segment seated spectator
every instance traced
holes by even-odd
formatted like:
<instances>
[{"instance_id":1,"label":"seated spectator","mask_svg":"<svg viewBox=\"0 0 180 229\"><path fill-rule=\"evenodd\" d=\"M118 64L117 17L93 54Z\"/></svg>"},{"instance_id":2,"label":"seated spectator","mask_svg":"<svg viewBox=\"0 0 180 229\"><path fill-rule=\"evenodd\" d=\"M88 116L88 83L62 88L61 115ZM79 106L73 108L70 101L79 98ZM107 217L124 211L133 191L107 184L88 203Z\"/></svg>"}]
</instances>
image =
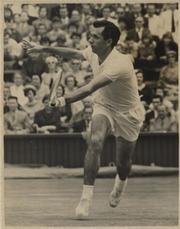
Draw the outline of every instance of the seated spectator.
<instances>
[{"instance_id":1,"label":"seated spectator","mask_svg":"<svg viewBox=\"0 0 180 229\"><path fill-rule=\"evenodd\" d=\"M24 87L23 82L24 84L22 74L18 72L16 72L15 74L14 72L13 82L14 82L10 88L11 95L17 97L18 101L21 106L23 106L27 103L27 99L24 94Z\"/></svg>"},{"instance_id":2,"label":"seated spectator","mask_svg":"<svg viewBox=\"0 0 180 229\"><path fill-rule=\"evenodd\" d=\"M51 42L50 44L50 41L48 37L42 37L39 42L40 42L40 45L45 46L50 46Z\"/></svg>"},{"instance_id":3,"label":"seated spectator","mask_svg":"<svg viewBox=\"0 0 180 229\"><path fill-rule=\"evenodd\" d=\"M5 134L26 134L30 132L31 130L31 126L29 118L26 112L18 110L18 102L17 97L11 96L9 96L8 99L8 106L9 110L4 116L4 124Z\"/></svg>"},{"instance_id":4,"label":"seated spectator","mask_svg":"<svg viewBox=\"0 0 180 229\"><path fill-rule=\"evenodd\" d=\"M39 24L36 30L36 34L38 41L39 43L41 39L47 36L48 29L47 28L45 24Z\"/></svg>"},{"instance_id":5,"label":"seated spectator","mask_svg":"<svg viewBox=\"0 0 180 229\"><path fill-rule=\"evenodd\" d=\"M128 31L127 38L135 41L136 42L137 42L141 41L143 37L149 35L150 33L149 29L143 27L144 21L143 17L137 17L135 20L135 28Z\"/></svg>"},{"instance_id":6,"label":"seated spectator","mask_svg":"<svg viewBox=\"0 0 180 229\"><path fill-rule=\"evenodd\" d=\"M146 113L145 116L145 120L143 129L145 130L143 131L149 131L150 120L153 119L157 118L158 114L158 108L161 104L162 105L163 100L161 96L157 95L155 95L152 99L152 104L150 104L149 108Z\"/></svg>"},{"instance_id":7,"label":"seated spectator","mask_svg":"<svg viewBox=\"0 0 180 229\"><path fill-rule=\"evenodd\" d=\"M47 8L43 6L39 8L39 18L32 23L36 30L37 29L38 29L40 24L44 24L48 31L49 30L50 30L52 22L48 19L47 14Z\"/></svg>"},{"instance_id":8,"label":"seated spectator","mask_svg":"<svg viewBox=\"0 0 180 229\"><path fill-rule=\"evenodd\" d=\"M82 49L81 46L81 34L79 33L73 33L71 36L71 44L70 42L69 46L76 49L80 49L78 50Z\"/></svg>"},{"instance_id":9,"label":"seated spectator","mask_svg":"<svg viewBox=\"0 0 180 229\"><path fill-rule=\"evenodd\" d=\"M27 59L24 60L23 63L22 67L23 73L26 77L26 82L30 83L32 79L32 76L35 75L40 75L47 70L47 67L45 62L41 55L38 53L31 53L31 55L28 55Z\"/></svg>"},{"instance_id":10,"label":"seated spectator","mask_svg":"<svg viewBox=\"0 0 180 229\"><path fill-rule=\"evenodd\" d=\"M155 93L155 94L161 96L162 98L162 103L167 109L167 111L171 112L173 108L173 104L168 98L166 95L164 88L160 86L158 86L157 88L156 86Z\"/></svg>"},{"instance_id":11,"label":"seated spectator","mask_svg":"<svg viewBox=\"0 0 180 229\"><path fill-rule=\"evenodd\" d=\"M176 60L177 53L174 51L169 51L168 50L167 55L168 64L161 69L160 74L160 80L165 86L166 87L170 89L174 87L172 86L178 87L178 62Z\"/></svg>"},{"instance_id":12,"label":"seated spectator","mask_svg":"<svg viewBox=\"0 0 180 229\"><path fill-rule=\"evenodd\" d=\"M37 101L41 103L41 102L45 95L49 94L50 93L49 86L42 83L42 80L40 76L38 75L33 75L32 78L31 84L35 87L36 91L36 97Z\"/></svg>"},{"instance_id":13,"label":"seated spectator","mask_svg":"<svg viewBox=\"0 0 180 229\"><path fill-rule=\"evenodd\" d=\"M42 133L59 132L61 129L61 121L60 123L61 114L59 110L59 108L55 107L51 107L49 104L49 96L47 95L42 99L42 103L44 104L44 109L41 110L35 113L34 120L34 125L33 125L38 133Z\"/></svg>"},{"instance_id":14,"label":"seated spectator","mask_svg":"<svg viewBox=\"0 0 180 229\"><path fill-rule=\"evenodd\" d=\"M63 30L60 28L61 24L60 22L60 18L56 17L54 17L52 21L52 28L48 33L47 35L51 43L56 41L58 37L65 34Z\"/></svg>"},{"instance_id":15,"label":"seated spectator","mask_svg":"<svg viewBox=\"0 0 180 229\"><path fill-rule=\"evenodd\" d=\"M157 43L157 47L155 48L155 52L157 57L160 62L161 60L161 62L166 64L167 60L167 52L170 51L176 51L174 52L178 53L178 46L176 42L174 42L172 35L172 33L168 32L166 33L165 33L159 43Z\"/></svg>"},{"instance_id":16,"label":"seated spectator","mask_svg":"<svg viewBox=\"0 0 180 229\"><path fill-rule=\"evenodd\" d=\"M58 17L59 15L61 23L61 28L62 30L66 30L69 23L69 20L67 7L65 4L64 6L60 5L59 13Z\"/></svg>"},{"instance_id":17,"label":"seated spectator","mask_svg":"<svg viewBox=\"0 0 180 229\"><path fill-rule=\"evenodd\" d=\"M82 34L83 33L85 28L84 27L83 23L81 21L81 16L79 12L79 11L74 9L71 13L70 22L71 23L73 23L77 25L77 33Z\"/></svg>"},{"instance_id":18,"label":"seated spectator","mask_svg":"<svg viewBox=\"0 0 180 229\"><path fill-rule=\"evenodd\" d=\"M77 86L77 83L75 78L74 75L68 75L65 79L65 94L67 95L71 93L75 90L76 90ZM82 101L78 101L76 102L71 104L72 116L76 115L78 113L83 110L83 105Z\"/></svg>"},{"instance_id":19,"label":"seated spectator","mask_svg":"<svg viewBox=\"0 0 180 229\"><path fill-rule=\"evenodd\" d=\"M48 56L45 60L45 62L47 65L47 70L48 68L47 72L45 72L41 75L42 81L43 84L48 86L50 88L55 81L59 79L60 75L59 71L58 70L58 59L56 57L52 56Z\"/></svg>"},{"instance_id":20,"label":"seated spectator","mask_svg":"<svg viewBox=\"0 0 180 229\"><path fill-rule=\"evenodd\" d=\"M22 55L22 49L21 45L17 43L14 39L11 38L11 34L6 30L4 32L4 59L5 61L9 61L16 60L18 58Z\"/></svg>"},{"instance_id":21,"label":"seated spectator","mask_svg":"<svg viewBox=\"0 0 180 229\"><path fill-rule=\"evenodd\" d=\"M74 75L70 74L71 75L67 75L65 79L65 83L64 81L65 85L65 94L67 94L67 95L73 92L77 87L77 83L76 79Z\"/></svg>"},{"instance_id":22,"label":"seated spectator","mask_svg":"<svg viewBox=\"0 0 180 229\"><path fill-rule=\"evenodd\" d=\"M137 79L138 87L139 94L141 98L141 100L143 103L146 109L147 105L149 105L152 101L153 95L153 91L151 87L150 89L150 85L149 87L144 81L144 78L142 70L136 70L136 75Z\"/></svg>"},{"instance_id":23,"label":"seated spectator","mask_svg":"<svg viewBox=\"0 0 180 229\"><path fill-rule=\"evenodd\" d=\"M24 93L28 100L28 101L23 107L24 111L28 114L31 119L31 121L33 120L35 112L36 112L42 109L43 105L41 101L40 103L36 98L36 88L32 85L26 85L24 88Z\"/></svg>"},{"instance_id":24,"label":"seated spectator","mask_svg":"<svg viewBox=\"0 0 180 229\"><path fill-rule=\"evenodd\" d=\"M72 104L66 104L65 106L60 108L61 115L61 119L62 125L69 122L72 116L71 105ZM64 96L65 91L64 86L60 84L57 88L56 93L56 97L59 98L63 96ZM68 125L63 125L66 126Z\"/></svg>"},{"instance_id":25,"label":"seated spectator","mask_svg":"<svg viewBox=\"0 0 180 229\"><path fill-rule=\"evenodd\" d=\"M105 5L104 6L102 10L102 18L99 19L101 20L102 19L110 21L116 25L118 25L118 23L116 19L111 16L112 15L112 11L110 7L111 6L107 4Z\"/></svg>"},{"instance_id":26,"label":"seated spectator","mask_svg":"<svg viewBox=\"0 0 180 229\"><path fill-rule=\"evenodd\" d=\"M4 85L4 91L3 95L4 101L4 110L3 108L4 112L5 113L9 111L8 103L8 99L11 95L10 86L8 85Z\"/></svg>"},{"instance_id":27,"label":"seated spectator","mask_svg":"<svg viewBox=\"0 0 180 229\"><path fill-rule=\"evenodd\" d=\"M120 51L124 52L122 53L130 54L134 60L135 59L136 59L138 55L138 45L132 38L128 37L127 36L125 43L120 45L123 45L123 47L121 47Z\"/></svg>"},{"instance_id":28,"label":"seated spectator","mask_svg":"<svg viewBox=\"0 0 180 229\"><path fill-rule=\"evenodd\" d=\"M153 132L167 132L171 131L176 132L178 131L178 125L174 116L168 114L164 105L160 105L159 107L158 105L158 110L157 117L151 120L150 123L149 130Z\"/></svg>"},{"instance_id":29,"label":"seated spectator","mask_svg":"<svg viewBox=\"0 0 180 229\"><path fill-rule=\"evenodd\" d=\"M10 20L12 21L7 21L6 24L6 29L9 33L12 39L14 39L17 43L21 42L22 38L21 34L17 31L16 27L17 25L13 22L15 21Z\"/></svg>"},{"instance_id":30,"label":"seated spectator","mask_svg":"<svg viewBox=\"0 0 180 229\"><path fill-rule=\"evenodd\" d=\"M16 24L16 29L20 34L22 37L23 38L28 37L29 33L33 33L34 31L34 27L30 25L29 24L28 22L29 18L27 13L26 12L22 12L21 15L20 20L22 21L18 24Z\"/></svg>"},{"instance_id":31,"label":"seated spectator","mask_svg":"<svg viewBox=\"0 0 180 229\"><path fill-rule=\"evenodd\" d=\"M155 47L156 47L155 43L154 43L151 35L147 35L143 37L142 36L142 40L139 45L138 51L139 55L139 59L150 61L156 60L155 59Z\"/></svg>"},{"instance_id":32,"label":"seated spectator","mask_svg":"<svg viewBox=\"0 0 180 229\"><path fill-rule=\"evenodd\" d=\"M91 106L85 106L83 110L83 112L82 119L80 121L73 123L72 129L73 127L73 132L88 132L90 131L92 116L93 111L93 107Z\"/></svg>"},{"instance_id":33,"label":"seated spectator","mask_svg":"<svg viewBox=\"0 0 180 229\"><path fill-rule=\"evenodd\" d=\"M70 66L72 70L72 74L73 74L76 80L77 84L77 86L78 86L84 82L84 77L85 71L84 73L81 69L81 60L77 59L72 59L70 62Z\"/></svg>"},{"instance_id":34,"label":"seated spectator","mask_svg":"<svg viewBox=\"0 0 180 229\"><path fill-rule=\"evenodd\" d=\"M13 18L13 12L11 8L6 5L4 8L4 21L6 22L7 21L11 21Z\"/></svg>"}]
</instances>

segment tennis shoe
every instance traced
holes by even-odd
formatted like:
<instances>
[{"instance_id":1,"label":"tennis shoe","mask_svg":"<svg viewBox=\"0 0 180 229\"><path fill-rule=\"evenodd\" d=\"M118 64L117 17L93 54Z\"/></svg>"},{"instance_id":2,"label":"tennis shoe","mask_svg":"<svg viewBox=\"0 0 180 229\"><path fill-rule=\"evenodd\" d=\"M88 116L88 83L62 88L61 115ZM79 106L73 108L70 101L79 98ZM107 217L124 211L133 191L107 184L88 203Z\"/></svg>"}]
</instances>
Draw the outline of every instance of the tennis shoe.
<instances>
[{"instance_id":1,"label":"tennis shoe","mask_svg":"<svg viewBox=\"0 0 180 229\"><path fill-rule=\"evenodd\" d=\"M83 219L89 216L90 203L91 201L87 199L81 199L77 207L75 212L76 214L76 218L79 219Z\"/></svg>"}]
</instances>

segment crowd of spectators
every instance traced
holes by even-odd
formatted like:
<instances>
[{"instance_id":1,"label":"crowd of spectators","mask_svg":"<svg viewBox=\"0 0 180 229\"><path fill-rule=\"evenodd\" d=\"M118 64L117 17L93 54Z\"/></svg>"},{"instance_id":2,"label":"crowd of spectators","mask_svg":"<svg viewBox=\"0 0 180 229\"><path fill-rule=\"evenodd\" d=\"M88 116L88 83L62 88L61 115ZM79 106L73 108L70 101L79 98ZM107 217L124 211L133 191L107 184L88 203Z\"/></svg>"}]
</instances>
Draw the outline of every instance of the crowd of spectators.
<instances>
[{"instance_id":1,"label":"crowd of spectators","mask_svg":"<svg viewBox=\"0 0 180 229\"><path fill-rule=\"evenodd\" d=\"M4 8L4 111L5 133L10 134L39 133L64 132L83 132L88 131L91 121L93 110L93 101L92 96L61 108L53 108L49 106L49 95L52 85L61 78L61 82L58 87L56 93L57 97L70 93L91 81L94 76L88 62L77 59L68 60L61 57L47 53L34 53L28 56L22 49L22 39L27 40L45 46L50 46L54 47L59 46L83 49L89 45L88 41L89 29L93 22L98 19L104 19L109 20L117 25L121 32L120 38L118 43L116 49L131 56L135 69L135 73L137 80L140 97L146 111L145 121L142 130L147 132L151 131L178 131L178 47L177 43L178 31L178 12L176 3L166 4L89 4L17 4L6 4Z\"/></svg>"}]
</instances>

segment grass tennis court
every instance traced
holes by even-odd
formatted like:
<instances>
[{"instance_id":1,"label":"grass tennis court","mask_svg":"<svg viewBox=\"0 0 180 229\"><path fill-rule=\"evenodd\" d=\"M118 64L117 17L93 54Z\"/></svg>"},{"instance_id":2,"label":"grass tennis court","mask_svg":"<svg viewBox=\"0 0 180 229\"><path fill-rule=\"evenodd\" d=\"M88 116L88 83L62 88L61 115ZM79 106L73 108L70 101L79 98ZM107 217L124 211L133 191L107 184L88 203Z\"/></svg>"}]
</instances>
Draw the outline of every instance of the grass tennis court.
<instances>
[{"instance_id":1,"label":"grass tennis court","mask_svg":"<svg viewBox=\"0 0 180 229\"><path fill-rule=\"evenodd\" d=\"M74 214L75 208L79 200L82 188L82 178L42 179L9 179L5 180L5 220L6 226L57 226L61 227L66 226L129 226L178 226L178 176L166 176L162 177L154 177L132 178L129 179L126 192L119 206L115 209L108 207L108 196L111 190L114 179L97 179L96 184L94 200L92 210L88 220L76 220Z\"/></svg>"}]
</instances>

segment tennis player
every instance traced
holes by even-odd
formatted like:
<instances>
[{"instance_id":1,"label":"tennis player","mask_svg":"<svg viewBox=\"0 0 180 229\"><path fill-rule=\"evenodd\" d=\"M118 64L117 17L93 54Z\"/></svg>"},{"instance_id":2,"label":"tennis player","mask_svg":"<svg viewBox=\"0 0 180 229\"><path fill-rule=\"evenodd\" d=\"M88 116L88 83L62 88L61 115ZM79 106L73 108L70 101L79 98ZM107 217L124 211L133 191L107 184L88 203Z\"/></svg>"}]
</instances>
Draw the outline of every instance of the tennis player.
<instances>
[{"instance_id":1,"label":"tennis player","mask_svg":"<svg viewBox=\"0 0 180 229\"><path fill-rule=\"evenodd\" d=\"M90 136L89 142L84 164L84 183L81 198L76 210L76 217L79 219L88 217L93 196L95 181L100 164L100 158L105 140L108 135L115 135L117 147L116 160L117 174L115 178L115 183L109 198L109 203L111 207L116 207L120 200L120 198L126 187L128 177L131 167L131 163L132 156L144 117L144 110L139 97L137 84L133 66L130 56L121 53L115 48L120 36L120 32L117 26L111 22L103 20L100 21L95 21L90 31L90 36L89 40L90 46L84 50L81 51L62 47L49 47L35 46L28 42L24 41L24 47L28 53L44 51L53 53L68 58L78 58L88 60L92 68L94 76L93 80L86 85L78 89L71 94L60 98L56 103L63 107L67 103L72 103L82 99L93 93L94 101L94 110L92 120Z\"/></svg>"}]
</instances>

